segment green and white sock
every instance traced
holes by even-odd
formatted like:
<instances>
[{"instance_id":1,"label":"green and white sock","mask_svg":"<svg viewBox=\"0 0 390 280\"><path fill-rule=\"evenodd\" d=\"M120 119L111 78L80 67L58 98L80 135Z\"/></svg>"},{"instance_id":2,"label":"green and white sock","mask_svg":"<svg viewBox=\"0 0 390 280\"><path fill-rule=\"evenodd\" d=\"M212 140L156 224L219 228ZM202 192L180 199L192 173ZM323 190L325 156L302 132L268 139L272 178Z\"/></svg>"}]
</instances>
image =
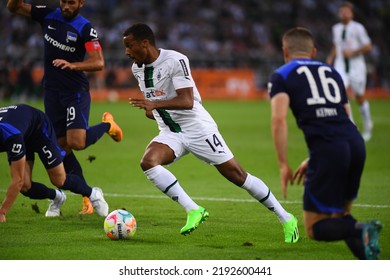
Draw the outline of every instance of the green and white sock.
<instances>
[{"instance_id":1,"label":"green and white sock","mask_svg":"<svg viewBox=\"0 0 390 280\"><path fill-rule=\"evenodd\" d=\"M149 180L159 189L173 200L177 202L184 208L186 212L200 208L186 193L179 183L174 175L169 171L161 165L158 165L144 172Z\"/></svg>"},{"instance_id":2,"label":"green and white sock","mask_svg":"<svg viewBox=\"0 0 390 280\"><path fill-rule=\"evenodd\" d=\"M285 210L270 190L265 184L262 180L248 173L248 175L242 187L243 188L248 191L249 194L256 199L271 211L273 211L277 216L280 222L283 223L290 220L291 218L290 214Z\"/></svg>"}]
</instances>

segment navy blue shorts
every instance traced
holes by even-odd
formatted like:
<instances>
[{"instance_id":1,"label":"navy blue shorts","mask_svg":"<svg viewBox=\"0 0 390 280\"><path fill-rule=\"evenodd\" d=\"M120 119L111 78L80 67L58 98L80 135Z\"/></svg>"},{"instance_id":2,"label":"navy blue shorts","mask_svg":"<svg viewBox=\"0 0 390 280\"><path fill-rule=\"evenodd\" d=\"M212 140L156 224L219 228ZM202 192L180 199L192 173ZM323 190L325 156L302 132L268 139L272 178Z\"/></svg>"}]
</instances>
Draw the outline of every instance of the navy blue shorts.
<instances>
[{"instance_id":1,"label":"navy blue shorts","mask_svg":"<svg viewBox=\"0 0 390 280\"><path fill-rule=\"evenodd\" d=\"M34 161L34 153L38 153L41 161L47 170L57 166L63 162L63 159L66 153L59 145L52 125L50 121L47 116L42 113L43 118L41 123L39 127L35 130L33 134L26 142L26 160L30 161Z\"/></svg>"},{"instance_id":2,"label":"navy blue shorts","mask_svg":"<svg viewBox=\"0 0 390 280\"><path fill-rule=\"evenodd\" d=\"M316 141L310 148L310 158L304 186L304 201L303 206L305 211L311 211L319 213L340 213L344 212L346 202L356 199L360 185L360 181L364 166L365 158L366 157L364 140L360 137L357 138L338 142Z\"/></svg>"},{"instance_id":3,"label":"navy blue shorts","mask_svg":"<svg viewBox=\"0 0 390 280\"><path fill-rule=\"evenodd\" d=\"M52 123L57 137L61 137L66 136L66 131L69 129L88 129L88 124L90 111L91 99L89 92L70 92L48 91L46 89L44 99L45 111Z\"/></svg>"}]
</instances>

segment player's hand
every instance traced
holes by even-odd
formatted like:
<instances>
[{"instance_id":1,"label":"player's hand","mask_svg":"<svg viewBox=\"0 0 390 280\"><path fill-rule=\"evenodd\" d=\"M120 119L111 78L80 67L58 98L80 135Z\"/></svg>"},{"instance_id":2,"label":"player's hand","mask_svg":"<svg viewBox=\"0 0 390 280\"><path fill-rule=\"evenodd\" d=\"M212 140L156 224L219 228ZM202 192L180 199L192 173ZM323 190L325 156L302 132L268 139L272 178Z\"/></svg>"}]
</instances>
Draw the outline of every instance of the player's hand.
<instances>
[{"instance_id":1,"label":"player's hand","mask_svg":"<svg viewBox=\"0 0 390 280\"><path fill-rule=\"evenodd\" d=\"M153 102L146 99L133 98L129 98L129 104L134 107L139 107L137 108L143 109L147 111L151 111L156 108L155 107Z\"/></svg>"},{"instance_id":2,"label":"player's hand","mask_svg":"<svg viewBox=\"0 0 390 280\"><path fill-rule=\"evenodd\" d=\"M5 214L0 213L0 223L5 222L6 222L6 218Z\"/></svg>"},{"instance_id":3,"label":"player's hand","mask_svg":"<svg viewBox=\"0 0 390 280\"><path fill-rule=\"evenodd\" d=\"M305 176L307 171L309 159L305 159L299 166L295 172L294 173L293 180L295 181L297 178L297 182L298 186L301 182L303 182Z\"/></svg>"},{"instance_id":4,"label":"player's hand","mask_svg":"<svg viewBox=\"0 0 390 280\"><path fill-rule=\"evenodd\" d=\"M53 65L53 66L61 68L63 70L74 70L74 66L72 64L65 60L61 59L56 59L52 61Z\"/></svg>"},{"instance_id":5,"label":"player's hand","mask_svg":"<svg viewBox=\"0 0 390 280\"><path fill-rule=\"evenodd\" d=\"M291 169L288 165L284 165L280 167L280 178L282 190L283 198L286 199L287 195L287 187L288 183L293 184L293 174Z\"/></svg>"},{"instance_id":6,"label":"player's hand","mask_svg":"<svg viewBox=\"0 0 390 280\"><path fill-rule=\"evenodd\" d=\"M152 111L150 111L146 110L145 113L146 117L150 119L155 120L155 118Z\"/></svg>"},{"instance_id":7,"label":"player's hand","mask_svg":"<svg viewBox=\"0 0 390 280\"><path fill-rule=\"evenodd\" d=\"M355 52L351 50L344 50L343 53L344 58L350 58L354 56L355 56Z\"/></svg>"}]
</instances>

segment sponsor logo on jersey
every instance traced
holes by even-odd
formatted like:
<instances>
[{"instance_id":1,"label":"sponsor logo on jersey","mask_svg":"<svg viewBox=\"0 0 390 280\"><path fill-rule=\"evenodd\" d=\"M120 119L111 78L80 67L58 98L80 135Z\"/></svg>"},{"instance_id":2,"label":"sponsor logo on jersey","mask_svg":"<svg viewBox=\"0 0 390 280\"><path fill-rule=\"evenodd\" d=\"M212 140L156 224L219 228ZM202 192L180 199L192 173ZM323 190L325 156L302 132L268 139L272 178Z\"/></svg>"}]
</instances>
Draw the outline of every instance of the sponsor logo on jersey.
<instances>
[{"instance_id":1,"label":"sponsor logo on jersey","mask_svg":"<svg viewBox=\"0 0 390 280\"><path fill-rule=\"evenodd\" d=\"M49 164L47 165L50 165L55 162L57 158L55 158L47 163Z\"/></svg>"},{"instance_id":2,"label":"sponsor logo on jersey","mask_svg":"<svg viewBox=\"0 0 390 280\"><path fill-rule=\"evenodd\" d=\"M74 47L68 46L59 42L52 38L47 34L45 34L44 37L47 42L53 46L67 52L75 52L76 50L76 48Z\"/></svg>"},{"instance_id":3,"label":"sponsor logo on jersey","mask_svg":"<svg viewBox=\"0 0 390 280\"><path fill-rule=\"evenodd\" d=\"M77 40L77 34L73 32L68 31L67 34L67 36L66 41L69 42L69 41L76 42Z\"/></svg>"},{"instance_id":4,"label":"sponsor logo on jersey","mask_svg":"<svg viewBox=\"0 0 390 280\"><path fill-rule=\"evenodd\" d=\"M97 38L98 38L97 31L93 28L91 28L90 32L90 36Z\"/></svg>"},{"instance_id":5,"label":"sponsor logo on jersey","mask_svg":"<svg viewBox=\"0 0 390 280\"><path fill-rule=\"evenodd\" d=\"M14 144L11 151L16 154L20 154L22 148L22 144Z\"/></svg>"},{"instance_id":6,"label":"sponsor logo on jersey","mask_svg":"<svg viewBox=\"0 0 390 280\"><path fill-rule=\"evenodd\" d=\"M152 99L158 97L162 97L166 95L167 94L163 91L165 90L158 90L150 89L149 91L145 91L144 94L145 98L150 99Z\"/></svg>"},{"instance_id":7,"label":"sponsor logo on jersey","mask_svg":"<svg viewBox=\"0 0 390 280\"><path fill-rule=\"evenodd\" d=\"M155 96L157 97L166 95L166 93L162 90L155 90Z\"/></svg>"},{"instance_id":8,"label":"sponsor logo on jersey","mask_svg":"<svg viewBox=\"0 0 390 280\"><path fill-rule=\"evenodd\" d=\"M99 41L93 41L93 45L95 48L99 48L100 46L100 45Z\"/></svg>"}]
</instances>

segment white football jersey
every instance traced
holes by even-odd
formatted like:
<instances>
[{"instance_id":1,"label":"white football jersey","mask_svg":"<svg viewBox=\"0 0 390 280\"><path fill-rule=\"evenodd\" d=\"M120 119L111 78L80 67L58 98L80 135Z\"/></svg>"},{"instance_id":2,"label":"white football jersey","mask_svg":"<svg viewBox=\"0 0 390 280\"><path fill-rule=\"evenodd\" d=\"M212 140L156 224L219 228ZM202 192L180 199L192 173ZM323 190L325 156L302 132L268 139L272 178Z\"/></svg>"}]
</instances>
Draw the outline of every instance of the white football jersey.
<instances>
[{"instance_id":1,"label":"white football jersey","mask_svg":"<svg viewBox=\"0 0 390 280\"><path fill-rule=\"evenodd\" d=\"M343 54L343 50L355 50L360 48L365 45L372 43L363 25L355 21L351 21L346 25L339 23L335 24L332 29L333 42L335 46L336 51L336 55L335 59L334 66L337 70L343 74L349 74L346 71L346 63ZM366 73L366 67L363 53L349 58L349 72L352 76L355 73L359 75L363 74L364 76ZM343 34L344 28L345 30L344 37Z\"/></svg>"},{"instance_id":2,"label":"white football jersey","mask_svg":"<svg viewBox=\"0 0 390 280\"><path fill-rule=\"evenodd\" d=\"M198 133L210 131L210 129L214 130L217 126L214 120L201 104L201 98L192 77L188 58L184 55L176 51L160 49L160 56L152 63L139 67L134 63L132 66L132 71L134 76L137 80L141 91L146 99L151 100L169 100L177 96L176 89L193 87L194 103L193 108L189 110L167 110L163 109L153 110L153 114L161 131L182 132L189 132L193 131Z\"/></svg>"}]
</instances>

